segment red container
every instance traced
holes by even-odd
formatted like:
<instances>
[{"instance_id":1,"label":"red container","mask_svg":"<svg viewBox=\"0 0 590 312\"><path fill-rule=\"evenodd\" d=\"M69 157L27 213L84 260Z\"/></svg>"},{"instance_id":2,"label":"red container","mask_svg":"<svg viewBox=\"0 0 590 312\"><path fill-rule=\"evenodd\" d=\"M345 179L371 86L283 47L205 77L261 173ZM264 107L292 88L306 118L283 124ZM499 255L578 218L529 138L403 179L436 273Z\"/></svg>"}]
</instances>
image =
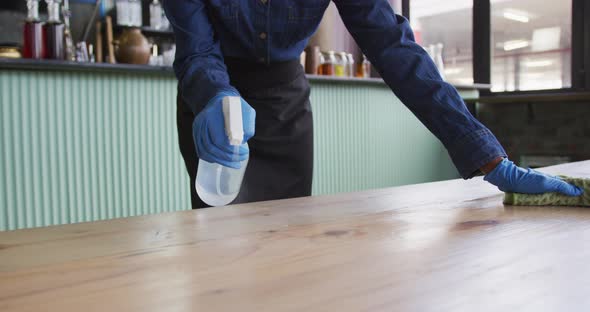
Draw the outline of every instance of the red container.
<instances>
[{"instance_id":1,"label":"red container","mask_svg":"<svg viewBox=\"0 0 590 312\"><path fill-rule=\"evenodd\" d=\"M45 46L45 41L43 27L43 23L35 21L27 21L24 25L23 49L22 53L24 58L41 59L46 57Z\"/></svg>"}]
</instances>

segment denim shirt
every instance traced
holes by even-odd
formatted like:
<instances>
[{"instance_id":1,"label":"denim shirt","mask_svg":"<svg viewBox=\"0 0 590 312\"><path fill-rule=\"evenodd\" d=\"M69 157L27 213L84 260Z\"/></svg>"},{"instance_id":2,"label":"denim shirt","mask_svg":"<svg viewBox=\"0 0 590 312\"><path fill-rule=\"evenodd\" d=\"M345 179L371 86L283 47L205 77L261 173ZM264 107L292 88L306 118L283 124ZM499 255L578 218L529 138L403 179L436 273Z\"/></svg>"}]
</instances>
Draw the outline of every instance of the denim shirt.
<instances>
[{"instance_id":1,"label":"denim shirt","mask_svg":"<svg viewBox=\"0 0 590 312\"><path fill-rule=\"evenodd\" d=\"M240 94L230 83L223 57L234 57L258 62L263 66L275 62L298 59L321 20L330 0L163 0L163 7L174 29L177 48L174 70L179 80L179 92L196 115L216 93L224 91ZM446 147L462 178L469 178L478 173L479 169L498 156L506 157L506 153L495 137L488 129L472 116L455 88L444 81L426 51L416 43L408 21L403 17L395 14L387 0L333 0L347 28L361 49L395 94L412 112Z\"/></svg>"}]
</instances>

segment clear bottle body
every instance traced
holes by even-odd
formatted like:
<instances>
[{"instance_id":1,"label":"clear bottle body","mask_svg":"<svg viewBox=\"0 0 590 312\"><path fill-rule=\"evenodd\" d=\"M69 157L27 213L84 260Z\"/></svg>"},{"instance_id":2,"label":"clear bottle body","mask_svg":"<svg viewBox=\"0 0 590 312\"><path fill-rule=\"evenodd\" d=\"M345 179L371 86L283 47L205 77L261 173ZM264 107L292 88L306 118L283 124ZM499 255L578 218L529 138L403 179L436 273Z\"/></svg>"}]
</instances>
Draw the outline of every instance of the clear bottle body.
<instances>
[{"instance_id":1,"label":"clear bottle body","mask_svg":"<svg viewBox=\"0 0 590 312\"><path fill-rule=\"evenodd\" d=\"M162 7L158 0L154 0L150 5L150 27L154 29L161 29L163 25L162 20L163 15L162 11Z\"/></svg>"},{"instance_id":2,"label":"clear bottle body","mask_svg":"<svg viewBox=\"0 0 590 312\"><path fill-rule=\"evenodd\" d=\"M131 26L137 27L141 27L143 25L142 12L142 6L141 8L142 2L139 0L129 0L130 17L131 21Z\"/></svg>"},{"instance_id":3,"label":"clear bottle body","mask_svg":"<svg viewBox=\"0 0 590 312\"><path fill-rule=\"evenodd\" d=\"M132 24L131 17L131 11L130 7L129 2L128 0L117 0L116 3L116 10L117 24L121 26L129 26Z\"/></svg>"},{"instance_id":4,"label":"clear bottle body","mask_svg":"<svg viewBox=\"0 0 590 312\"><path fill-rule=\"evenodd\" d=\"M355 65L354 56L351 54L347 54L348 63L347 64L347 76L350 77L355 77Z\"/></svg>"},{"instance_id":5,"label":"clear bottle body","mask_svg":"<svg viewBox=\"0 0 590 312\"><path fill-rule=\"evenodd\" d=\"M334 68L335 76L339 77L343 77L347 76L346 72L347 68L347 65L348 61L346 53L342 52L337 54L336 53L335 58L336 60Z\"/></svg>"},{"instance_id":6,"label":"clear bottle body","mask_svg":"<svg viewBox=\"0 0 590 312\"><path fill-rule=\"evenodd\" d=\"M216 163L211 163L200 159L199 161L195 186L197 192L202 201L211 206L223 206L229 204L236 198L240 190L244 174L248 163L248 159L242 161L239 169L230 168Z\"/></svg>"}]
</instances>

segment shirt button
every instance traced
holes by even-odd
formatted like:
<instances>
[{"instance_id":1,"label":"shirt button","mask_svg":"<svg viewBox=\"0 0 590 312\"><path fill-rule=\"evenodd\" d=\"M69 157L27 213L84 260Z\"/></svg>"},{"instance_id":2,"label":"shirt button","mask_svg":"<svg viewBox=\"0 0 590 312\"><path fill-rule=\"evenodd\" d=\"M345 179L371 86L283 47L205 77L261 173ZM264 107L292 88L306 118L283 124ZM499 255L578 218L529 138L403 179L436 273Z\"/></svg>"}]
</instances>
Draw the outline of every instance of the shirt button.
<instances>
[{"instance_id":1,"label":"shirt button","mask_svg":"<svg viewBox=\"0 0 590 312\"><path fill-rule=\"evenodd\" d=\"M259 38L263 40L265 40L267 38L267 34L264 32L263 32L259 34Z\"/></svg>"},{"instance_id":2,"label":"shirt button","mask_svg":"<svg viewBox=\"0 0 590 312\"><path fill-rule=\"evenodd\" d=\"M264 57L260 57L258 60L259 62L264 63L265 62L265 58Z\"/></svg>"}]
</instances>

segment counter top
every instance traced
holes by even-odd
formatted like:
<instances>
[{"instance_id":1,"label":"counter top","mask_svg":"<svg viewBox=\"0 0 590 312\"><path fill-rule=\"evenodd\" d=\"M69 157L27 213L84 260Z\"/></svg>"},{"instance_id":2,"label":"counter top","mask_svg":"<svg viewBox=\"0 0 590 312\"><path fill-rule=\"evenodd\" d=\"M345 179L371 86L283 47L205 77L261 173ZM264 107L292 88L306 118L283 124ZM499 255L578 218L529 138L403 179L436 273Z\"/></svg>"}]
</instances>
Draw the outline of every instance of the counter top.
<instances>
[{"instance_id":1,"label":"counter top","mask_svg":"<svg viewBox=\"0 0 590 312\"><path fill-rule=\"evenodd\" d=\"M124 64L92 63L82 63L65 61L47 60L17 59L0 58L0 69L37 70L49 70L93 72L112 72L129 74L136 73L142 73L174 75L172 68L167 66L157 66ZM359 83L368 84L385 85L384 81L380 78L372 78L366 79L342 77L333 77L314 75L307 75L310 81L315 81L341 83ZM481 84L474 84L470 85L454 84L456 88L462 90L489 89L491 85Z\"/></svg>"},{"instance_id":2,"label":"counter top","mask_svg":"<svg viewBox=\"0 0 590 312\"><path fill-rule=\"evenodd\" d=\"M328 81L337 83L340 82L360 82L374 84L379 84L384 85L385 83L383 79L379 78L372 78L364 79L360 78L338 77L333 77L317 75L308 75L309 80L314 81L314 80L319 81ZM487 90L491 88L491 85L487 84L453 84L453 86L459 90Z\"/></svg>"},{"instance_id":3,"label":"counter top","mask_svg":"<svg viewBox=\"0 0 590 312\"><path fill-rule=\"evenodd\" d=\"M94 63L83 63L67 61L49 60L19 59L0 58L0 69L36 70L48 70L71 71L94 72L107 72L130 73L143 73L166 74L173 75L174 73L171 67L165 66L152 66L146 65L124 64Z\"/></svg>"},{"instance_id":4,"label":"counter top","mask_svg":"<svg viewBox=\"0 0 590 312\"><path fill-rule=\"evenodd\" d=\"M468 181L455 180L353 193L265 202L130 218L0 233L0 311L11 311L338 311L541 311L585 311L590 304L590 271L587 266L590 259L590 209L569 207L520 207L502 206L502 193L479 177ZM544 172L590 178L590 160L547 168Z\"/></svg>"}]
</instances>

